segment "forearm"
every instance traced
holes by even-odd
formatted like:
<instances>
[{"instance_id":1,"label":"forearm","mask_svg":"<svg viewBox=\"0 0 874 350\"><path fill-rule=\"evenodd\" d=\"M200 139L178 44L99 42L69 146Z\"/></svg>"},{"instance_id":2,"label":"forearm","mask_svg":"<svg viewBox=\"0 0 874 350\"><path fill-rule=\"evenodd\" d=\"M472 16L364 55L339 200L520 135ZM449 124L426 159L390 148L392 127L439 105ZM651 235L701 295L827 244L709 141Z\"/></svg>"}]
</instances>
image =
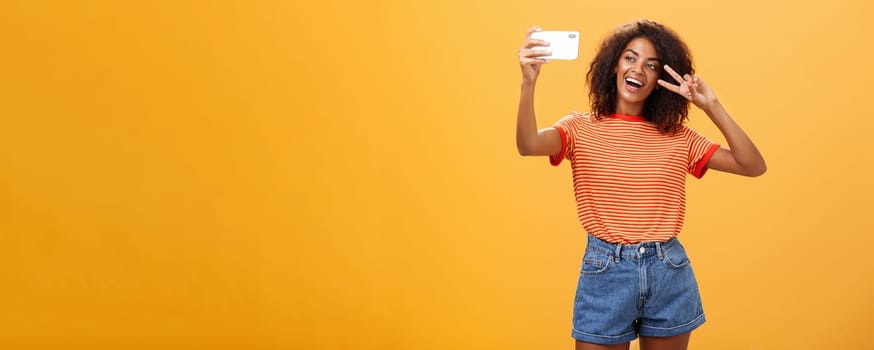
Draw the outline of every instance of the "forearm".
<instances>
[{"instance_id":1,"label":"forearm","mask_svg":"<svg viewBox=\"0 0 874 350\"><path fill-rule=\"evenodd\" d=\"M530 154L537 136L537 126L534 108L534 98L535 82L527 82L523 80L521 87L521 91L517 115L516 142L519 153L523 155Z\"/></svg>"},{"instance_id":2,"label":"forearm","mask_svg":"<svg viewBox=\"0 0 874 350\"><path fill-rule=\"evenodd\" d=\"M728 143L732 156L740 167L750 174L761 174L765 172L766 166L764 159L755 145L749 137L731 117L719 101L715 101L710 108L705 109L704 111L716 125L723 135Z\"/></svg>"}]
</instances>

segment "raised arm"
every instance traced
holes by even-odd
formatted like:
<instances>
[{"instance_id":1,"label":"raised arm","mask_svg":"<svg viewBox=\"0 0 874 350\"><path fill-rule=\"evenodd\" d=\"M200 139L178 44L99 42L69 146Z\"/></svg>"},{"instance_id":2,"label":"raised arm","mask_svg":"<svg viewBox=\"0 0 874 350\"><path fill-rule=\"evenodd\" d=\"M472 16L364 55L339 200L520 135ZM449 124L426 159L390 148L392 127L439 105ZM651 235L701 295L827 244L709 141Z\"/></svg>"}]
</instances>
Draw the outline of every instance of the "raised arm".
<instances>
[{"instance_id":1,"label":"raised arm","mask_svg":"<svg viewBox=\"0 0 874 350\"><path fill-rule=\"evenodd\" d=\"M719 129L728 143L729 148L720 147L708 162L707 167L715 170L753 177L764 174L767 168L763 157L753 142L728 113L718 100L712 90L697 76L686 74L682 76L666 65L665 70L675 78L681 85L674 85L660 79L658 83L667 89L685 97L705 112Z\"/></svg>"},{"instance_id":2,"label":"raised arm","mask_svg":"<svg viewBox=\"0 0 874 350\"><path fill-rule=\"evenodd\" d=\"M537 126L534 108L534 94L536 82L542 65L549 62L536 57L549 55L549 51L533 50L533 46L548 46L549 42L531 38L531 33L542 30L536 26L529 29L526 34L525 41L519 51L519 59L522 75L521 92L517 117L516 140L518 152L523 156L535 155L546 156L559 153L561 149L561 139L559 133L553 128L537 130Z\"/></svg>"}]
</instances>

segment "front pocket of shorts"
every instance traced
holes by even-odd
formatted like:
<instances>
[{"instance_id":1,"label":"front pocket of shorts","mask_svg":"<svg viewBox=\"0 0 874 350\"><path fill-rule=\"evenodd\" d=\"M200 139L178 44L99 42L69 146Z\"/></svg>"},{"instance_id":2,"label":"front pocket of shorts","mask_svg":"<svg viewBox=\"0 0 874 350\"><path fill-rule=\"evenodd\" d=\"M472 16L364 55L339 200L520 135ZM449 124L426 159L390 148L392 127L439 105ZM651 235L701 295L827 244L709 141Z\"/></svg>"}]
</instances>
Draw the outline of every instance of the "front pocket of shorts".
<instances>
[{"instance_id":1,"label":"front pocket of shorts","mask_svg":"<svg viewBox=\"0 0 874 350\"><path fill-rule=\"evenodd\" d=\"M665 257L664 261L671 267L676 268L682 268L688 266L690 263L690 261L685 250L681 245L678 244L664 251Z\"/></svg>"},{"instance_id":2,"label":"front pocket of shorts","mask_svg":"<svg viewBox=\"0 0 874 350\"><path fill-rule=\"evenodd\" d=\"M583 263L581 269L581 273L585 275L599 274L605 272L609 267L612 256L605 254L597 254L593 252L587 252L583 259Z\"/></svg>"}]
</instances>

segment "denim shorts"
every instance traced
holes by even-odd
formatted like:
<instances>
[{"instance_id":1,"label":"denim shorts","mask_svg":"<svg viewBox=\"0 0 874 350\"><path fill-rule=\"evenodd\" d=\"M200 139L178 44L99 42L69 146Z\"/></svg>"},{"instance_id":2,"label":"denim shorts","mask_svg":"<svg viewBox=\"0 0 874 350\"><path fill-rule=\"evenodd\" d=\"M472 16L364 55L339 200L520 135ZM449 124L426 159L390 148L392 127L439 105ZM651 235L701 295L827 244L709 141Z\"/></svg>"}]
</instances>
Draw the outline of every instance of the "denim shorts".
<instances>
[{"instance_id":1,"label":"denim shorts","mask_svg":"<svg viewBox=\"0 0 874 350\"><path fill-rule=\"evenodd\" d=\"M612 244L588 234L588 243L583 259L574 305L572 337L580 341L605 345L629 342L639 336L665 337L688 333L705 322L702 304L694 274L685 250L676 237L664 242L644 242L637 244Z\"/></svg>"}]
</instances>

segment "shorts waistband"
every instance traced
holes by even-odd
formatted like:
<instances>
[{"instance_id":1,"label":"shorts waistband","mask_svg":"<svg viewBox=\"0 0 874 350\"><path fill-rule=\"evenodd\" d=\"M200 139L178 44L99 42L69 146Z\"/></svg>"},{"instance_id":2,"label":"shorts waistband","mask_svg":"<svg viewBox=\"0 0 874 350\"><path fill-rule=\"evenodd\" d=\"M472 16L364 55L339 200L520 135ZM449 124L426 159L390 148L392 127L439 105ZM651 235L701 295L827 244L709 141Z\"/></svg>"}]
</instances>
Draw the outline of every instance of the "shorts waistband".
<instances>
[{"instance_id":1,"label":"shorts waistband","mask_svg":"<svg viewBox=\"0 0 874 350\"><path fill-rule=\"evenodd\" d=\"M666 241L654 241L642 242L634 244L625 244L611 243L596 237L588 233L587 249L595 249L609 254L613 254L614 258L618 262L620 258L625 258L638 259L651 256L656 256L661 260L664 256L664 251L674 245L679 243L677 238L673 237Z\"/></svg>"}]
</instances>

